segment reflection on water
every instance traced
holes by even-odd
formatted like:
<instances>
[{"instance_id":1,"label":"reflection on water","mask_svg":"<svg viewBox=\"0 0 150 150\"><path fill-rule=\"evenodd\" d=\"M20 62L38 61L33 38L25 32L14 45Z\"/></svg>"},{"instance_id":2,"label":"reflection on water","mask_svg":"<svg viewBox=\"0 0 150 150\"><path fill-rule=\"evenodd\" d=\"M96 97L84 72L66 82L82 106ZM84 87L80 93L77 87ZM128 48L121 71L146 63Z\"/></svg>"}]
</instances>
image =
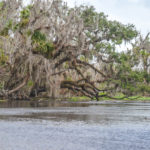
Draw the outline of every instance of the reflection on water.
<instances>
[{"instance_id":1,"label":"reflection on water","mask_svg":"<svg viewBox=\"0 0 150 150\"><path fill-rule=\"evenodd\" d=\"M101 102L73 103L69 102L50 102L46 101L42 102L26 102L15 101L11 102L5 103L0 103L0 146L1 146L0 150L42 150L40 149L49 150L133 150L150 150L150 145L149 143L150 139L150 103L148 102L143 103L143 102L107 101Z\"/></svg>"},{"instance_id":2,"label":"reflection on water","mask_svg":"<svg viewBox=\"0 0 150 150\"><path fill-rule=\"evenodd\" d=\"M4 102L0 103L0 108L19 108L34 107L62 107L60 106L67 107L77 107L82 106L80 107L85 107L90 105L90 103L76 103L70 102L69 104L69 102L53 101L6 101L8 102Z\"/></svg>"}]
</instances>

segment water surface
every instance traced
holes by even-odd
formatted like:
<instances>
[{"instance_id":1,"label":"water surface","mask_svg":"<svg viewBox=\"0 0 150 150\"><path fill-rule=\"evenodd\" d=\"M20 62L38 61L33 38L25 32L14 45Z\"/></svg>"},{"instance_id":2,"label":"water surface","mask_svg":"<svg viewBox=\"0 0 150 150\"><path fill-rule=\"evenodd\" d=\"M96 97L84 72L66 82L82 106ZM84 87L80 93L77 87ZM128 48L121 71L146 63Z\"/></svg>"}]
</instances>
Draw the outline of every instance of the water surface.
<instances>
[{"instance_id":1,"label":"water surface","mask_svg":"<svg viewBox=\"0 0 150 150\"><path fill-rule=\"evenodd\" d=\"M63 102L43 102L45 103L37 102L18 102L0 103L0 150L150 150L150 102L136 102L114 101L105 101L100 103L94 102L71 103Z\"/></svg>"}]
</instances>

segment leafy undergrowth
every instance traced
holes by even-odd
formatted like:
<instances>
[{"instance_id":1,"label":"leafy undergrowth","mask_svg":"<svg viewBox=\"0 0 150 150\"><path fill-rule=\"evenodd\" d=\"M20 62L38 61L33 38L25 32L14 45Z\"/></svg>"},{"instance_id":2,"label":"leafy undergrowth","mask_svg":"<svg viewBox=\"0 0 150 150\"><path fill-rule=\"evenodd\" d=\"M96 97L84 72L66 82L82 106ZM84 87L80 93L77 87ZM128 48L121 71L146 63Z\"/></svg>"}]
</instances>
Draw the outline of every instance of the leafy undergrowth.
<instances>
[{"instance_id":1,"label":"leafy undergrowth","mask_svg":"<svg viewBox=\"0 0 150 150\"><path fill-rule=\"evenodd\" d=\"M150 97L148 96L134 95L135 96L125 97L125 95L121 93L118 93L113 97L117 99L130 100L144 100L142 101L146 100L150 100Z\"/></svg>"},{"instance_id":2,"label":"leafy undergrowth","mask_svg":"<svg viewBox=\"0 0 150 150\"><path fill-rule=\"evenodd\" d=\"M133 96L125 99L126 100L140 100L145 101L146 100L150 100L150 97L140 96Z\"/></svg>"},{"instance_id":3,"label":"leafy undergrowth","mask_svg":"<svg viewBox=\"0 0 150 150\"><path fill-rule=\"evenodd\" d=\"M31 101L67 101L76 102L80 102L93 101L91 100L96 101L96 98L92 99L88 97L84 96L76 96L78 97L63 98L56 98L58 99L50 98L45 97L47 98L42 97L44 98L33 98L29 100ZM150 95L149 97L147 96L131 96L127 98L126 99L124 95L119 93L120 94L116 94L115 96L112 97L114 98L106 97L100 97L98 101L113 100L125 100L129 101L132 100L139 101L137 100L142 101L150 101ZM8 101L4 99L0 99L0 103L3 103Z\"/></svg>"},{"instance_id":4,"label":"leafy undergrowth","mask_svg":"<svg viewBox=\"0 0 150 150\"><path fill-rule=\"evenodd\" d=\"M112 97L114 98L105 97L99 98L99 102L101 100L136 100L145 101L150 100L150 97L146 96L134 96L126 97L122 95L118 96L119 95Z\"/></svg>"},{"instance_id":5,"label":"leafy undergrowth","mask_svg":"<svg viewBox=\"0 0 150 150\"><path fill-rule=\"evenodd\" d=\"M135 96L131 96L126 98L125 97L122 93L120 93L116 94L113 98L107 97L103 97L99 98L99 102L100 101L104 100L102 101L107 100L136 100L134 101L138 100L142 101L146 101L150 100L150 97L146 96L137 96L139 95ZM91 99L85 96L80 96L82 97L73 97L69 98L69 101L77 102L84 101L90 101ZM95 100L97 99L92 99Z\"/></svg>"}]
</instances>

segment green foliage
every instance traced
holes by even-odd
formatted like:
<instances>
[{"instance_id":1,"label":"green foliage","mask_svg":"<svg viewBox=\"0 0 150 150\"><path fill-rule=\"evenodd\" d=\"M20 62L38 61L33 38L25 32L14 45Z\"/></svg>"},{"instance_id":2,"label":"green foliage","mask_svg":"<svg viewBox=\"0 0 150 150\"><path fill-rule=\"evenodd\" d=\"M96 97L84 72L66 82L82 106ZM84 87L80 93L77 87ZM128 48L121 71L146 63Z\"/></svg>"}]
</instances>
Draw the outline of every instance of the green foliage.
<instances>
[{"instance_id":1,"label":"green foliage","mask_svg":"<svg viewBox=\"0 0 150 150\"><path fill-rule=\"evenodd\" d=\"M66 80L68 81L72 81L72 77L71 76L67 76Z\"/></svg>"},{"instance_id":2,"label":"green foliage","mask_svg":"<svg viewBox=\"0 0 150 150\"><path fill-rule=\"evenodd\" d=\"M8 56L6 55L5 54L3 49L0 49L0 65L4 65L8 60Z\"/></svg>"},{"instance_id":3,"label":"green foliage","mask_svg":"<svg viewBox=\"0 0 150 150\"><path fill-rule=\"evenodd\" d=\"M1 12L4 5L4 1L3 1L1 2L0 3L0 10Z\"/></svg>"},{"instance_id":4,"label":"green foliage","mask_svg":"<svg viewBox=\"0 0 150 150\"><path fill-rule=\"evenodd\" d=\"M146 72L148 71L139 71L132 68L136 65L137 59L137 55L134 53L128 51L126 52L120 52L118 53L114 51L110 51L109 55L113 58L114 62L113 66L114 66L116 73L114 76L115 78L112 77L111 81L110 79L110 84L113 84L120 89L124 90L124 92L128 95L130 95L138 93L144 93L144 91L148 93L149 93L149 85L148 85L150 81L150 75ZM146 84L145 82L146 80Z\"/></svg>"},{"instance_id":5,"label":"green foliage","mask_svg":"<svg viewBox=\"0 0 150 150\"><path fill-rule=\"evenodd\" d=\"M127 73L129 74L122 74L119 76L118 77L121 82L120 83L121 88L126 89L124 90L128 90L128 92L134 94L135 92L135 95L138 91L139 93L142 92L140 93L146 92L150 92L150 86L144 83L144 79L149 79L150 77L147 73L145 78L145 73L143 72L134 71L130 71L130 72ZM149 81L150 80L146 81L149 82Z\"/></svg>"},{"instance_id":6,"label":"green foliage","mask_svg":"<svg viewBox=\"0 0 150 150\"><path fill-rule=\"evenodd\" d=\"M90 25L95 23L93 18L94 18L98 15L97 12L96 12L94 7L92 5L91 7L85 6L80 6L83 7L83 11L81 15L81 17L82 17L85 24L85 26L90 26Z\"/></svg>"},{"instance_id":7,"label":"green foliage","mask_svg":"<svg viewBox=\"0 0 150 150\"><path fill-rule=\"evenodd\" d=\"M6 100L1 100L0 98L0 103L6 103L8 101Z\"/></svg>"},{"instance_id":8,"label":"green foliage","mask_svg":"<svg viewBox=\"0 0 150 150\"><path fill-rule=\"evenodd\" d=\"M140 53L143 57L146 56L148 57L150 54L150 53L149 53L145 50L141 50Z\"/></svg>"},{"instance_id":9,"label":"green foliage","mask_svg":"<svg viewBox=\"0 0 150 150\"><path fill-rule=\"evenodd\" d=\"M85 26L87 29L86 35L89 37L90 41L93 45L93 50L88 52L97 57L99 53L100 54L106 56L111 59L112 65L115 71L111 78L106 82L104 87L103 84L98 85L100 89L107 88L113 84L120 89L123 89L126 94L129 95L137 92L148 91L149 88L144 85L142 87L138 86L145 81L148 83L150 82L150 77L146 72L133 70L133 69L138 63L139 59L138 54L139 56L139 52L135 51L120 52L116 52L116 47L117 45L121 45L123 42L128 43L126 42L131 42L131 40L138 36L138 33L134 25L131 24L125 25L117 21L110 21L104 13L99 13L95 11L94 7L82 6L81 16L83 19ZM139 50L142 57L143 57L144 63L148 62L147 61L147 57L149 57L149 52L147 52L144 48L143 50ZM105 68L109 68L109 64L107 64ZM104 95L103 94L99 96L105 96L105 92Z\"/></svg>"},{"instance_id":10,"label":"green foliage","mask_svg":"<svg viewBox=\"0 0 150 150\"><path fill-rule=\"evenodd\" d=\"M4 82L0 82L0 89L1 91L4 87Z\"/></svg>"},{"instance_id":11,"label":"green foliage","mask_svg":"<svg viewBox=\"0 0 150 150\"><path fill-rule=\"evenodd\" d=\"M67 62L65 62L63 66L66 70L67 69L69 68L69 63Z\"/></svg>"},{"instance_id":12,"label":"green foliage","mask_svg":"<svg viewBox=\"0 0 150 150\"><path fill-rule=\"evenodd\" d=\"M105 92L100 92L99 95L101 97L103 97L107 95L107 93Z\"/></svg>"},{"instance_id":13,"label":"green foliage","mask_svg":"<svg viewBox=\"0 0 150 150\"><path fill-rule=\"evenodd\" d=\"M143 83L142 83L138 85L138 91L144 94L145 93L149 93L150 91L150 86Z\"/></svg>"},{"instance_id":14,"label":"green foliage","mask_svg":"<svg viewBox=\"0 0 150 150\"><path fill-rule=\"evenodd\" d=\"M21 19L28 19L30 16L30 10L32 7L32 5L30 5L26 7L20 12L20 15Z\"/></svg>"},{"instance_id":15,"label":"green foliage","mask_svg":"<svg viewBox=\"0 0 150 150\"><path fill-rule=\"evenodd\" d=\"M150 97L141 96L141 97L135 99L143 101L148 100L150 100Z\"/></svg>"},{"instance_id":16,"label":"green foliage","mask_svg":"<svg viewBox=\"0 0 150 150\"><path fill-rule=\"evenodd\" d=\"M34 82L31 80L29 80L27 84L28 87L33 87L34 86Z\"/></svg>"},{"instance_id":17,"label":"green foliage","mask_svg":"<svg viewBox=\"0 0 150 150\"><path fill-rule=\"evenodd\" d=\"M135 28L133 24L124 25L117 21L112 21L108 20L107 16L103 13L102 12L98 13L93 6L87 7L89 6L80 6L81 12L81 16L84 22L85 27L87 28L87 32L86 33L94 47L97 52L101 52L107 54L109 54L115 50L116 45L121 45L124 41L126 42L130 42L133 38L137 37L138 33ZM96 56L95 57L97 56L96 53L92 53Z\"/></svg>"},{"instance_id":18,"label":"green foliage","mask_svg":"<svg viewBox=\"0 0 150 150\"><path fill-rule=\"evenodd\" d=\"M19 23L18 23L14 26L14 30L15 30L19 29L24 28L28 25L29 21L30 13L32 6L33 5L30 5L24 8L23 9L20 13L20 19Z\"/></svg>"},{"instance_id":19,"label":"green foliage","mask_svg":"<svg viewBox=\"0 0 150 150\"><path fill-rule=\"evenodd\" d=\"M122 44L123 40L128 41L129 41L135 37L136 37L138 33L137 32L134 28L135 28L134 26L129 24L130 25L124 25L116 21L109 21L108 27L107 27L109 30L108 36L110 40L111 39L115 44L119 45Z\"/></svg>"},{"instance_id":20,"label":"green foliage","mask_svg":"<svg viewBox=\"0 0 150 150\"><path fill-rule=\"evenodd\" d=\"M9 32L10 28L11 30L13 25L12 24L12 20L9 20L6 24L6 26L0 31L0 35L3 36L8 36Z\"/></svg>"},{"instance_id":21,"label":"green foliage","mask_svg":"<svg viewBox=\"0 0 150 150\"><path fill-rule=\"evenodd\" d=\"M88 62L88 58L83 55L81 55L79 59L82 61Z\"/></svg>"},{"instance_id":22,"label":"green foliage","mask_svg":"<svg viewBox=\"0 0 150 150\"><path fill-rule=\"evenodd\" d=\"M36 52L40 52L42 54L47 58L51 58L52 53L54 49L54 46L52 42L48 41L47 42L46 35L42 33L39 31L35 31L32 36L32 38L31 38L33 43L36 47L35 50Z\"/></svg>"},{"instance_id":23,"label":"green foliage","mask_svg":"<svg viewBox=\"0 0 150 150\"><path fill-rule=\"evenodd\" d=\"M32 35L32 31L31 30L27 30L26 34L28 37Z\"/></svg>"},{"instance_id":24,"label":"green foliage","mask_svg":"<svg viewBox=\"0 0 150 150\"><path fill-rule=\"evenodd\" d=\"M33 42L41 42L41 41L45 42L46 40L46 35L42 33L39 31L35 31L33 35L32 34L32 38Z\"/></svg>"},{"instance_id":25,"label":"green foliage","mask_svg":"<svg viewBox=\"0 0 150 150\"><path fill-rule=\"evenodd\" d=\"M29 21L28 17L27 19L22 19L20 23L19 24L20 29L21 28L26 27L26 26L29 22Z\"/></svg>"}]
</instances>

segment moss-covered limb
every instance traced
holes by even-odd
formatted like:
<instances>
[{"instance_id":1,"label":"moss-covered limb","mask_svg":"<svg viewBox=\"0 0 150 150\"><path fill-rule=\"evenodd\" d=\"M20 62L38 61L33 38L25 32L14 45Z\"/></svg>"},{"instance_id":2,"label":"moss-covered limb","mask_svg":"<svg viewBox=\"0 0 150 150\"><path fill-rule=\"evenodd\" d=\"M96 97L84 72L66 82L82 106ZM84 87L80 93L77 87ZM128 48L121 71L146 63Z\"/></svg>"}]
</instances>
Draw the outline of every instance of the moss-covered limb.
<instances>
[{"instance_id":1,"label":"moss-covered limb","mask_svg":"<svg viewBox=\"0 0 150 150\"><path fill-rule=\"evenodd\" d=\"M8 96L9 95L13 93L16 92L26 85L29 78L29 75L27 75L24 79L22 83L20 85L13 89L7 92Z\"/></svg>"},{"instance_id":2,"label":"moss-covered limb","mask_svg":"<svg viewBox=\"0 0 150 150\"><path fill-rule=\"evenodd\" d=\"M75 92L76 94L76 92L80 92L81 93L87 97L91 98L92 99L96 98L97 100L101 97L108 97L107 94L106 94L101 95L103 94L99 94L99 92L103 92L106 91L106 92L107 93L108 90L109 91L112 89L103 89L101 90L97 88L94 86L93 87L93 82L91 83L90 81L84 82L86 83L81 83L78 81L63 81L61 84L61 88L66 88ZM83 79L82 81L84 81Z\"/></svg>"},{"instance_id":3,"label":"moss-covered limb","mask_svg":"<svg viewBox=\"0 0 150 150\"><path fill-rule=\"evenodd\" d=\"M83 95L84 95L92 99L94 95L92 92L89 92L82 89L82 86L78 86L76 83L67 81L68 82L64 81L61 83L61 88L67 88L69 90L73 91L74 93L75 94L79 92L80 93Z\"/></svg>"},{"instance_id":4,"label":"moss-covered limb","mask_svg":"<svg viewBox=\"0 0 150 150\"><path fill-rule=\"evenodd\" d=\"M106 78L107 76L102 72L95 67L91 64L80 60L77 60L77 63L82 64L89 67L93 69L93 71L97 72L98 73L104 77Z\"/></svg>"}]
</instances>

